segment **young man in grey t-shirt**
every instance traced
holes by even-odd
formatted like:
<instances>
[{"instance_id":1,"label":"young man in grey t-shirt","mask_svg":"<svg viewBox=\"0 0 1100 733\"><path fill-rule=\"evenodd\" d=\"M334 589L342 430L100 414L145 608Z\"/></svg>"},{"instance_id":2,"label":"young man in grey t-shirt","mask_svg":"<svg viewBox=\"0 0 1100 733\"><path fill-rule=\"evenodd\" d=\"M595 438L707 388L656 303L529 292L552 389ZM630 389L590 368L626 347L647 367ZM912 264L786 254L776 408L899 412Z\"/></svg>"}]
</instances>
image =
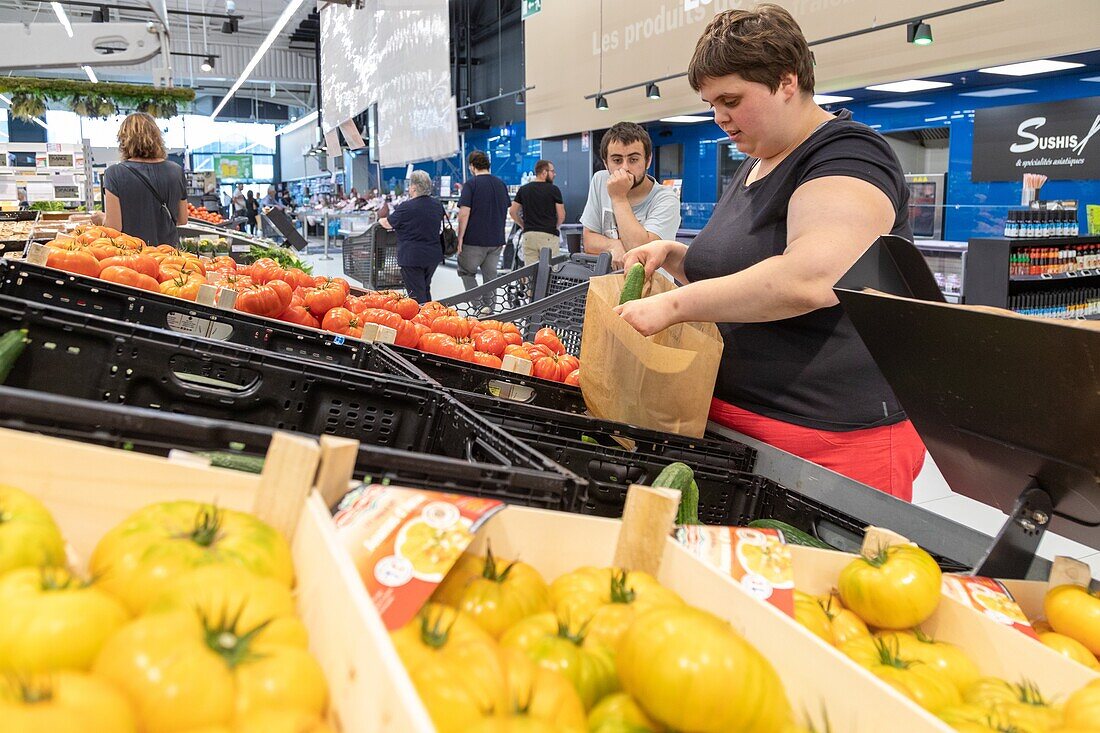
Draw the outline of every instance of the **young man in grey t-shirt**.
<instances>
[{"instance_id":1,"label":"young man in grey t-shirt","mask_svg":"<svg viewBox=\"0 0 1100 733\"><path fill-rule=\"evenodd\" d=\"M612 253L614 268L621 268L627 250L657 240L674 240L681 221L679 198L673 189L659 184L646 172L652 161L652 142L646 130L635 123L618 122L603 135L600 154L607 170L598 172L592 177L588 199L580 220L583 227L584 252L596 254L608 251Z\"/></svg>"}]
</instances>

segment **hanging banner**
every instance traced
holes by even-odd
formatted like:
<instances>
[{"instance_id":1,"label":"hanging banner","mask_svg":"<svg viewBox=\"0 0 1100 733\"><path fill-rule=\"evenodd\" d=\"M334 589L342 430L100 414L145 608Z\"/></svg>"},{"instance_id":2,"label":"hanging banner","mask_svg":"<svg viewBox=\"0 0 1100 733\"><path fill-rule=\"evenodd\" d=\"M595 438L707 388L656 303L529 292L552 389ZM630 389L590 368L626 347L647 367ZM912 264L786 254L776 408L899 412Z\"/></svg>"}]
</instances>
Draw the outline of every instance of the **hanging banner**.
<instances>
[{"instance_id":1,"label":"hanging banner","mask_svg":"<svg viewBox=\"0 0 1100 733\"><path fill-rule=\"evenodd\" d=\"M219 179L253 179L252 155L245 155L215 154L213 158L215 171Z\"/></svg>"},{"instance_id":2,"label":"hanging banner","mask_svg":"<svg viewBox=\"0 0 1100 733\"><path fill-rule=\"evenodd\" d=\"M1100 178L1100 96L1055 102L975 110L975 118L972 175L972 181L1019 181L1025 173L1042 174L1053 180L1083 180Z\"/></svg>"}]
</instances>

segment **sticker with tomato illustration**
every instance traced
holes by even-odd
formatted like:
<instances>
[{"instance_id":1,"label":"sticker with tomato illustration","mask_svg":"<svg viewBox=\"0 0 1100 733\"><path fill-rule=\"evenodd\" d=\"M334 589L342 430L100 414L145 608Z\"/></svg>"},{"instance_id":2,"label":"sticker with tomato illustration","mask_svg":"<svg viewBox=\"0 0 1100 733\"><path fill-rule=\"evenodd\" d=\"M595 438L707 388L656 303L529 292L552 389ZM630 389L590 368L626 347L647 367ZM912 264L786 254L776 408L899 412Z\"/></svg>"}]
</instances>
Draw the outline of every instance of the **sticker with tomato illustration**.
<instances>
[{"instance_id":1,"label":"sticker with tomato illustration","mask_svg":"<svg viewBox=\"0 0 1100 733\"><path fill-rule=\"evenodd\" d=\"M994 621L1003 625L1010 626L1032 638L1039 639L1029 621L1005 586L998 581L989 578L952 575L944 574L942 580L942 586L944 594L975 610Z\"/></svg>"},{"instance_id":2,"label":"sticker with tomato illustration","mask_svg":"<svg viewBox=\"0 0 1100 733\"><path fill-rule=\"evenodd\" d=\"M674 538L696 556L730 576L752 594L770 603L792 617L794 612L793 592L794 586L792 558L789 547L777 530L703 525L677 527Z\"/></svg>"},{"instance_id":3,"label":"sticker with tomato illustration","mask_svg":"<svg viewBox=\"0 0 1100 733\"><path fill-rule=\"evenodd\" d=\"M343 498L333 517L341 542L351 555L366 588L389 630L400 628L415 616L472 541L477 531L487 519L505 506L501 501L389 486L371 485L360 487Z\"/></svg>"}]
</instances>

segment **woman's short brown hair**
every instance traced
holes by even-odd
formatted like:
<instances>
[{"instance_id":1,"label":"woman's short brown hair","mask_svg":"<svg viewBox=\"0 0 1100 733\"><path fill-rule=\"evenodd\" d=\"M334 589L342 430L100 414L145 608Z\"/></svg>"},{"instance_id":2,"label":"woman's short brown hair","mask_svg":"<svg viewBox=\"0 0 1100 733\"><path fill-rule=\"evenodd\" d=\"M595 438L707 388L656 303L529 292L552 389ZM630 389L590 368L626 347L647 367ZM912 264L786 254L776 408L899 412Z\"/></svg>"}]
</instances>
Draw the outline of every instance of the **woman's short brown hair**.
<instances>
[{"instance_id":1,"label":"woman's short brown hair","mask_svg":"<svg viewBox=\"0 0 1100 733\"><path fill-rule=\"evenodd\" d=\"M166 157L166 149L161 131L156 121L151 115L141 112L134 112L125 118L118 131L119 151L122 160L139 159L162 159Z\"/></svg>"},{"instance_id":2,"label":"woman's short brown hair","mask_svg":"<svg viewBox=\"0 0 1100 733\"><path fill-rule=\"evenodd\" d=\"M813 58L800 27L787 10L775 4L759 4L751 10L731 10L716 14L699 39L688 69L688 78L693 90L698 91L706 78L714 79L735 74L748 81L766 85L773 93L778 90L784 74L796 74L801 91L812 94L814 90Z\"/></svg>"}]
</instances>

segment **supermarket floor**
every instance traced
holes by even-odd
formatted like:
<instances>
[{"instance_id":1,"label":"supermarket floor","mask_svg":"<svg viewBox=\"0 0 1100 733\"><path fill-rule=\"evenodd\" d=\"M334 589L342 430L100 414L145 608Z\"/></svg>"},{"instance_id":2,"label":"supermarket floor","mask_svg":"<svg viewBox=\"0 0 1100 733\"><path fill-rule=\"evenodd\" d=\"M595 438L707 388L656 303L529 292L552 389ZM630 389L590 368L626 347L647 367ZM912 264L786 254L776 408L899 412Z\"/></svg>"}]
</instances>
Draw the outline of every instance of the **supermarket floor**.
<instances>
[{"instance_id":1,"label":"supermarket floor","mask_svg":"<svg viewBox=\"0 0 1100 733\"><path fill-rule=\"evenodd\" d=\"M996 535L1007 516L999 510L953 492L930 456L926 456L925 465L914 486L914 503L936 513L989 535ZM1049 559L1057 555L1066 555L1090 563L1094 576L1100 576L1100 555L1094 549L1047 532L1039 548L1039 554ZM329 259L324 258L322 246L311 244L304 258L313 265L315 275L344 276L340 249L330 248ZM462 293L464 288L452 262L438 268L432 282L432 294L437 300Z\"/></svg>"}]
</instances>

